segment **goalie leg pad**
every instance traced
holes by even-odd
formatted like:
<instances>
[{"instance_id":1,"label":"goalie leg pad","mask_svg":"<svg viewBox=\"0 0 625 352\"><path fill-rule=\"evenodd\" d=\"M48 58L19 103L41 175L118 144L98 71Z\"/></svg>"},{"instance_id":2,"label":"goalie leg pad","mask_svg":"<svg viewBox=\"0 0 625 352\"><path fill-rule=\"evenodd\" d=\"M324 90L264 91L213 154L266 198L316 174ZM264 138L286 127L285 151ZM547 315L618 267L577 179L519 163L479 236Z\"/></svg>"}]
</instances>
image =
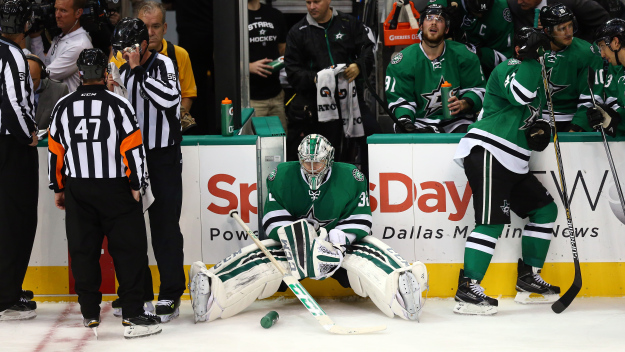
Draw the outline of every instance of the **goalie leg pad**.
<instances>
[{"instance_id":1,"label":"goalie leg pad","mask_svg":"<svg viewBox=\"0 0 625 352\"><path fill-rule=\"evenodd\" d=\"M352 252L346 255L342 265L347 271L350 284L355 293L363 297L369 296L376 306L385 314L390 317L397 315L407 320L418 320L422 308L424 303L423 292L428 290L428 279L426 267L420 262L409 264L388 246L378 239L371 237L367 237L351 247Z\"/></svg>"},{"instance_id":2,"label":"goalie leg pad","mask_svg":"<svg viewBox=\"0 0 625 352\"><path fill-rule=\"evenodd\" d=\"M276 293L282 281L282 274L255 244L251 244L232 254L208 270L200 266L201 262L197 262L192 266L190 274L190 288L196 288L197 296L192 292L194 312L198 321L212 321L220 318L224 319L236 315L250 305L257 299L266 298ZM287 268L286 258L279 243L270 239L262 241L269 251L283 267ZM208 289L204 289L202 275L209 280L210 284Z\"/></svg>"},{"instance_id":3,"label":"goalie leg pad","mask_svg":"<svg viewBox=\"0 0 625 352\"><path fill-rule=\"evenodd\" d=\"M312 248L314 239L317 238L317 234L313 226L303 219L286 226L284 226L278 229L278 236L288 262L290 272L296 279L300 280L310 276L310 273L314 271L310 262Z\"/></svg>"}]
</instances>

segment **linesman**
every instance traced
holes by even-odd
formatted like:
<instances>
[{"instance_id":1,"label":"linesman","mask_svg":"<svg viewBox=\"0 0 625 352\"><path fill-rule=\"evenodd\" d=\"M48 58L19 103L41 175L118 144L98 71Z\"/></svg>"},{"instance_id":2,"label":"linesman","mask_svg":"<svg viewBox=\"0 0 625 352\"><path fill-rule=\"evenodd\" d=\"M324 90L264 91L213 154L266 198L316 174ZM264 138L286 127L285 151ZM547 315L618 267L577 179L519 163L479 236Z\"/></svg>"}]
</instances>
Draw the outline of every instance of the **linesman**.
<instances>
[{"instance_id":1,"label":"linesman","mask_svg":"<svg viewBox=\"0 0 625 352\"><path fill-rule=\"evenodd\" d=\"M0 42L0 232L0 321L30 319L36 317L36 303L28 300L23 294L22 286L28 265L34 241L37 223L38 187L38 161L36 127L34 119L34 100L28 63L21 49L16 43L22 40L29 16L27 1L6 1L0 7L0 23L2 35ZM28 298L32 298L31 291Z\"/></svg>"},{"instance_id":2,"label":"linesman","mask_svg":"<svg viewBox=\"0 0 625 352\"><path fill-rule=\"evenodd\" d=\"M128 338L155 334L161 331L159 317L143 311L143 286L147 256L147 237L140 199L140 189L144 184L145 154L134 111L126 99L107 90L105 74L109 57L99 49L85 49L80 54L77 63L83 84L74 92L62 98L54 108L49 134L49 175L50 187L55 193L55 205L62 210L66 210L66 232L72 269L75 279L75 288L86 327L96 327L100 324L101 284L101 271L99 260L104 236L108 237L108 248L114 260L114 265L119 284L118 292L122 300L125 331L124 336Z\"/></svg>"},{"instance_id":3,"label":"linesman","mask_svg":"<svg viewBox=\"0 0 625 352\"><path fill-rule=\"evenodd\" d=\"M149 210L149 216L152 244L160 275L159 299L156 305L156 313L165 323L178 316L181 296L186 288L183 261L183 238L179 224L182 202L182 158L180 144L182 139L179 106L181 99L180 87L173 62L168 57L148 49L149 37L147 26L138 18L124 18L116 26L112 40L112 46L116 55L120 50L126 62L120 69L121 80L127 89L127 97L136 112L144 143L151 187L155 199ZM146 275L146 291L152 288L151 275ZM113 81L109 79L109 89L112 89ZM151 293L143 299L150 300Z\"/></svg>"}]
</instances>

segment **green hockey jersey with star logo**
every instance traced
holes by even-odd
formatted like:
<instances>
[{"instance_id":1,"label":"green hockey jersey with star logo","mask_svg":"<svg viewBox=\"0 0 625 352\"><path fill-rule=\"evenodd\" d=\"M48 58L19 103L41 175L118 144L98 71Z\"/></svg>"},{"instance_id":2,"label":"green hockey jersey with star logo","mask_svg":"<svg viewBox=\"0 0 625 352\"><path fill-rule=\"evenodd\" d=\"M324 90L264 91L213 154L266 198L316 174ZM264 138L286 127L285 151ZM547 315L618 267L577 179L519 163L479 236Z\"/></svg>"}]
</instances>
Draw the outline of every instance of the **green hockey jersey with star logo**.
<instances>
[{"instance_id":1,"label":"green hockey jersey with star logo","mask_svg":"<svg viewBox=\"0 0 625 352\"><path fill-rule=\"evenodd\" d=\"M317 231L323 226L328 232L334 228L356 236L355 242L370 234L372 223L371 211L369 201L368 182L363 174L354 166L350 164L335 162L317 191L312 191L301 169L299 162L286 162L280 164L267 178L268 193L264 208L264 215L262 221L264 231L269 238L279 241L277 233L278 229L300 219L305 219L314 226Z\"/></svg>"},{"instance_id":2,"label":"green hockey jersey with star logo","mask_svg":"<svg viewBox=\"0 0 625 352\"><path fill-rule=\"evenodd\" d=\"M452 85L452 90L458 98L468 98L472 100L474 105L470 112L478 112L482 107L482 103L485 90L485 82L479 60L472 47L452 41L446 40L443 54L434 60L430 60L425 53L420 43L409 46L393 57L386 70L385 91L389 109L399 118L406 115L414 121L427 125L446 125L459 118L461 114L451 116L451 120L444 121L442 106L441 85L446 81Z\"/></svg>"},{"instance_id":3,"label":"green hockey jersey with star logo","mask_svg":"<svg viewBox=\"0 0 625 352\"><path fill-rule=\"evenodd\" d=\"M603 65L603 61L600 55L596 54L596 50L589 42L574 37L571 45L560 51L547 50L544 56L544 60L554 108L554 115L557 122L567 122L572 120L574 116L578 111L578 106L584 98L585 92L587 95L587 74L589 66L595 70L601 69ZM544 119L549 120L549 112L546 102L542 107ZM585 116L585 110L580 112Z\"/></svg>"},{"instance_id":4,"label":"green hockey jersey with star logo","mask_svg":"<svg viewBox=\"0 0 625 352\"><path fill-rule=\"evenodd\" d=\"M512 57L514 48L514 26L512 20L512 16L506 0L495 0L491 9L481 17L476 17L465 10L464 5L459 7L462 14L462 23L460 27L460 35L461 41L470 43L476 46L479 53L480 61L487 72L493 71L494 67L508 58Z\"/></svg>"},{"instance_id":5,"label":"green hockey jersey with star logo","mask_svg":"<svg viewBox=\"0 0 625 352\"><path fill-rule=\"evenodd\" d=\"M514 59L509 59L495 68L491 75L487 84L483 110L475 123L469 126L467 134L460 141L454 159L461 164L462 159L468 155L474 146L480 146L489 151L505 167L514 173L525 174L530 170L528 165L531 153L524 132L527 127L536 120L541 118L541 107L545 99L540 64L534 60L521 61Z\"/></svg>"}]
</instances>

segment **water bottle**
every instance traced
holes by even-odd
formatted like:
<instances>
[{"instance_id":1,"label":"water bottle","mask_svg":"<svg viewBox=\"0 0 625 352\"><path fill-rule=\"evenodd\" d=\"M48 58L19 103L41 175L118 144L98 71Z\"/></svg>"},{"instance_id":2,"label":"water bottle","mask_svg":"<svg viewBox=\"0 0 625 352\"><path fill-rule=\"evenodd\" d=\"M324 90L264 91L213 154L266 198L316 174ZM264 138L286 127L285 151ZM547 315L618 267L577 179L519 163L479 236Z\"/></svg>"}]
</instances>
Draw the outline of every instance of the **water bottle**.
<instances>
[{"instance_id":1,"label":"water bottle","mask_svg":"<svg viewBox=\"0 0 625 352\"><path fill-rule=\"evenodd\" d=\"M271 327L279 320L279 316L277 312L276 311L272 311L268 313L261 319L261 326L266 329L270 328Z\"/></svg>"},{"instance_id":2,"label":"water bottle","mask_svg":"<svg viewBox=\"0 0 625 352\"><path fill-rule=\"evenodd\" d=\"M233 136L234 129L233 120L233 112L232 101L226 97L222 102L221 109L221 128L222 136Z\"/></svg>"},{"instance_id":3,"label":"water bottle","mask_svg":"<svg viewBox=\"0 0 625 352\"><path fill-rule=\"evenodd\" d=\"M273 73L278 72L283 68L285 67L284 58L284 55L269 63L267 64L272 67L271 72Z\"/></svg>"},{"instance_id":4,"label":"water bottle","mask_svg":"<svg viewBox=\"0 0 625 352\"><path fill-rule=\"evenodd\" d=\"M449 82L445 81L441 86L441 100L443 111L444 120L445 119L451 119L451 116L448 104L449 104L448 99L452 98L451 97L452 90L452 86Z\"/></svg>"}]
</instances>

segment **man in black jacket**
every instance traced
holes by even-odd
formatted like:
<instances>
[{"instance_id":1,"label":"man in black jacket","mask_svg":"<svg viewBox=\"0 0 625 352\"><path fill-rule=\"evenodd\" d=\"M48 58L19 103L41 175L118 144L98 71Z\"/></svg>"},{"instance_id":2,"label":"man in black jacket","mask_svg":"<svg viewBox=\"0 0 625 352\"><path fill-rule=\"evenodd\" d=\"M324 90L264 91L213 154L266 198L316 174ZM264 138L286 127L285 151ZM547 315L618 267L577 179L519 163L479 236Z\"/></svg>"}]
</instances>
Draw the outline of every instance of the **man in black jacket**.
<instances>
[{"instance_id":1,"label":"man in black jacket","mask_svg":"<svg viewBox=\"0 0 625 352\"><path fill-rule=\"evenodd\" d=\"M577 31L574 35L589 42L593 42L593 37L596 29L605 24L610 18L608 12L597 2L593 0L507 0L509 8L512 13L515 31L523 27L534 27L535 9L539 9L546 5L553 5L560 3L572 10L577 20L579 27Z\"/></svg>"},{"instance_id":2,"label":"man in black jacket","mask_svg":"<svg viewBox=\"0 0 625 352\"><path fill-rule=\"evenodd\" d=\"M288 125L287 142L287 160L297 160L297 147L306 135L313 133L323 134L336 149L337 160L345 160L339 156L343 129L341 120L319 123L317 116L316 86L315 79L317 72L328 67L342 63L348 65L344 75L350 82L357 78L363 78L363 69L370 73L374 61L373 48L374 42L370 30L354 17L337 11L330 7L331 0L306 0L308 14L291 28L287 36L286 43L285 62L288 81L297 93L287 106ZM357 92L360 101L359 105L364 119L367 114L366 107L362 98L362 85L357 85ZM364 123L366 130L368 123Z\"/></svg>"}]
</instances>

